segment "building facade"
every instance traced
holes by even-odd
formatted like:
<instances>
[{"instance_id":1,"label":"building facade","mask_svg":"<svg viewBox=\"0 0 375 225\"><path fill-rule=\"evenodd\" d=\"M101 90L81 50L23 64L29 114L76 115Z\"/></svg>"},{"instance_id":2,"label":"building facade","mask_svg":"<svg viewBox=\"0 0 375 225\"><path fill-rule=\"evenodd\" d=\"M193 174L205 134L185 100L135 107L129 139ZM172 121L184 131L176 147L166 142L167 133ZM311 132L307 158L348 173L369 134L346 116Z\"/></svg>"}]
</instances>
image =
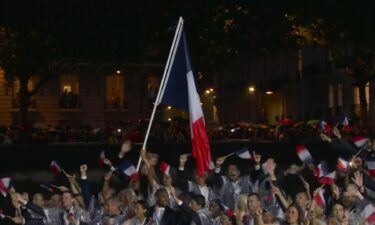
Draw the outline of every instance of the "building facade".
<instances>
[{"instance_id":1,"label":"building facade","mask_svg":"<svg viewBox=\"0 0 375 225\"><path fill-rule=\"evenodd\" d=\"M75 65L69 72L63 73L56 77L50 79L44 83L37 94L33 96L28 109L30 122L35 126L40 127L46 127L62 125L76 126L85 125L91 125L100 127L125 124L148 118L150 116L153 104L152 103L156 96L163 67L156 64L132 65L121 66L116 69L110 69L112 66L102 66L93 70L89 64L83 64L81 65ZM4 76L4 71L0 70L0 125L15 125L19 124L19 113L17 95L19 88L19 83L17 80L12 83L7 82ZM37 76L29 80L29 89L30 91L38 80Z\"/></svg>"},{"instance_id":2,"label":"building facade","mask_svg":"<svg viewBox=\"0 0 375 225\"><path fill-rule=\"evenodd\" d=\"M214 85L218 89L216 105L221 123L228 123L244 121L263 121L274 123L281 118L290 118L296 120L323 119L334 122L341 120L343 116L358 117L360 113L359 91L352 78L345 69L335 68L329 53L326 49L315 47L309 47L275 56L265 57L249 62L242 63L235 71L220 71L215 74ZM375 117L375 107L374 103L375 93L374 82L368 82L366 89L366 99L371 123Z\"/></svg>"}]
</instances>

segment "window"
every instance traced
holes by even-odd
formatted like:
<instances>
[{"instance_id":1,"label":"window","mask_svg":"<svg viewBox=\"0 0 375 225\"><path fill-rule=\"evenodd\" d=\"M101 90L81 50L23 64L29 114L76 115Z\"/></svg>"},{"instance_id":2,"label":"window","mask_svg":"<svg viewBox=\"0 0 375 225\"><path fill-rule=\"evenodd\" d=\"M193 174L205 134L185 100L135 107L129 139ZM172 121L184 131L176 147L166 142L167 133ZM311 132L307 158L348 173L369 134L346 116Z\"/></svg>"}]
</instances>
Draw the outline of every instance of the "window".
<instances>
[{"instance_id":1,"label":"window","mask_svg":"<svg viewBox=\"0 0 375 225\"><path fill-rule=\"evenodd\" d=\"M70 109L81 108L81 101L79 97L79 76L77 75L61 75L60 78L60 100L59 102L60 108L66 109Z\"/></svg>"},{"instance_id":2,"label":"window","mask_svg":"<svg viewBox=\"0 0 375 225\"><path fill-rule=\"evenodd\" d=\"M66 90L68 93L71 92L75 94L79 94L79 79L78 75L61 75L60 78L60 92L62 93Z\"/></svg>"},{"instance_id":3,"label":"window","mask_svg":"<svg viewBox=\"0 0 375 225\"><path fill-rule=\"evenodd\" d=\"M115 74L111 75L106 76L106 103L107 108L122 108L125 106L124 101L124 76L120 74Z\"/></svg>"},{"instance_id":4,"label":"window","mask_svg":"<svg viewBox=\"0 0 375 225\"><path fill-rule=\"evenodd\" d=\"M338 87L338 106L343 106L343 84L339 84Z\"/></svg>"},{"instance_id":5,"label":"window","mask_svg":"<svg viewBox=\"0 0 375 225\"><path fill-rule=\"evenodd\" d=\"M360 105L360 100L359 87L354 87L354 105ZM370 91L369 89L369 84L370 86L369 82L367 82L365 88L365 92L366 102L368 106L369 104L370 99L369 94L370 96L369 92ZM369 110L369 107L366 108Z\"/></svg>"},{"instance_id":6,"label":"window","mask_svg":"<svg viewBox=\"0 0 375 225\"><path fill-rule=\"evenodd\" d=\"M329 100L328 98L329 102L329 108L333 108L334 106L334 87L335 86L331 85L329 87Z\"/></svg>"},{"instance_id":7,"label":"window","mask_svg":"<svg viewBox=\"0 0 375 225\"><path fill-rule=\"evenodd\" d=\"M67 86L63 86L63 90L65 91L66 89L67 92L71 92L72 91L72 87L69 85L65 85Z\"/></svg>"}]
</instances>

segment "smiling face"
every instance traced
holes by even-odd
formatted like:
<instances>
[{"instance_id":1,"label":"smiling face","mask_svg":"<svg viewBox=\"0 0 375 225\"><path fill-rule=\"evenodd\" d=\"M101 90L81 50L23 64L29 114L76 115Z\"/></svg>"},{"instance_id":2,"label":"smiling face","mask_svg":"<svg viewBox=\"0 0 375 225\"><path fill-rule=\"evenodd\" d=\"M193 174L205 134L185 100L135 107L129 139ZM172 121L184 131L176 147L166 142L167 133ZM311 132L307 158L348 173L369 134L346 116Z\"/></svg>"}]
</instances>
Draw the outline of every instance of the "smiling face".
<instances>
[{"instance_id":1,"label":"smiling face","mask_svg":"<svg viewBox=\"0 0 375 225\"><path fill-rule=\"evenodd\" d=\"M169 199L168 192L164 189L160 190L160 189L155 193L156 203L159 207L166 207L168 205Z\"/></svg>"},{"instance_id":2,"label":"smiling face","mask_svg":"<svg viewBox=\"0 0 375 225\"><path fill-rule=\"evenodd\" d=\"M227 173L228 171L228 177L230 181L234 182L238 180L240 176L240 172L237 167L236 165L229 165L228 168Z\"/></svg>"}]
</instances>

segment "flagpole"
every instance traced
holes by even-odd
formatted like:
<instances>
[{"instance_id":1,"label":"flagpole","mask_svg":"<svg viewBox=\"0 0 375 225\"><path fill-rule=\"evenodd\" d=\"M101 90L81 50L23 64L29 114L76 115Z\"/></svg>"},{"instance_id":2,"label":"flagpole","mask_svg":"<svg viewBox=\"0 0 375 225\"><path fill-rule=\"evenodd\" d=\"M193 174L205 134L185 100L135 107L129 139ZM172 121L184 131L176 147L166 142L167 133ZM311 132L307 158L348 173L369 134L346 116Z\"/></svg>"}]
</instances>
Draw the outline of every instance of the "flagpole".
<instances>
[{"instance_id":1,"label":"flagpole","mask_svg":"<svg viewBox=\"0 0 375 225\"><path fill-rule=\"evenodd\" d=\"M156 111L157 106L159 102L161 94L161 89L162 91L165 82L166 76L166 74L170 72L170 62L173 54L174 55L176 51L176 46L177 40L182 29L183 23L183 18L181 17L180 16L179 20L174 37L167 61L166 65L164 70L162 79L160 83L158 93L156 99L154 103L153 111L152 112L148 126L144 140L141 150L146 149L146 146L151 128L152 122L153 122ZM139 171L140 166L142 159L140 155L137 165L137 171Z\"/></svg>"}]
</instances>

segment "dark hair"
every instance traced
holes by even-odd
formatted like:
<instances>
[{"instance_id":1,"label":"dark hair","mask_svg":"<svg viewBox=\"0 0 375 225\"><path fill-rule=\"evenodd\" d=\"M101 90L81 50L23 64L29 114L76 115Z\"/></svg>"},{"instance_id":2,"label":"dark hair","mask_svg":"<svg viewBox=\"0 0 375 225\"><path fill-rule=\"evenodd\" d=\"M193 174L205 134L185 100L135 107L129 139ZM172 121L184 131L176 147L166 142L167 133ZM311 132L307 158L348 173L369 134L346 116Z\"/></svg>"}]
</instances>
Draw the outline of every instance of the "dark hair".
<instances>
[{"instance_id":1,"label":"dark hair","mask_svg":"<svg viewBox=\"0 0 375 225\"><path fill-rule=\"evenodd\" d=\"M157 189L154 195L156 199L158 198L163 194L167 194L168 196L168 194L167 190L163 188L159 188L158 191Z\"/></svg>"},{"instance_id":2,"label":"dark hair","mask_svg":"<svg viewBox=\"0 0 375 225\"><path fill-rule=\"evenodd\" d=\"M255 196L259 202L260 200L261 202L261 198L259 194L255 192L251 192L253 193L248 194L247 198L248 196L248 198L252 196Z\"/></svg>"},{"instance_id":3,"label":"dark hair","mask_svg":"<svg viewBox=\"0 0 375 225\"><path fill-rule=\"evenodd\" d=\"M203 195L199 194L195 195L193 195L192 198L193 202L194 201L203 208L205 207L205 199Z\"/></svg>"},{"instance_id":4,"label":"dark hair","mask_svg":"<svg viewBox=\"0 0 375 225\"><path fill-rule=\"evenodd\" d=\"M147 209L148 211L148 207L149 207L147 202L144 200L139 200L135 203L142 205L140 206L144 209Z\"/></svg>"},{"instance_id":5,"label":"dark hair","mask_svg":"<svg viewBox=\"0 0 375 225\"><path fill-rule=\"evenodd\" d=\"M193 193L187 192L181 192L178 196L179 199L183 202L187 204L190 204L191 202Z\"/></svg>"},{"instance_id":6,"label":"dark hair","mask_svg":"<svg viewBox=\"0 0 375 225\"><path fill-rule=\"evenodd\" d=\"M70 194L70 195L73 199L75 196L72 191L68 190L67 191L63 191L62 194L62 195L66 194Z\"/></svg>"}]
</instances>

